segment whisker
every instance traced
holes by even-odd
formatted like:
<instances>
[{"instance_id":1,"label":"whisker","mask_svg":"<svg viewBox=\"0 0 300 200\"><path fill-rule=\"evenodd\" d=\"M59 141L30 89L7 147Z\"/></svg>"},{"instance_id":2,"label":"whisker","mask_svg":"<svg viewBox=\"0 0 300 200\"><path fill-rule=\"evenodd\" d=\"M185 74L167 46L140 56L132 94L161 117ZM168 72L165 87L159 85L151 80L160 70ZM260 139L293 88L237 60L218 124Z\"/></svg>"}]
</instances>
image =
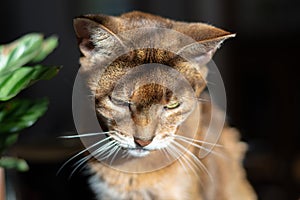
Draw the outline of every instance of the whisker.
<instances>
[{"instance_id":1,"label":"whisker","mask_svg":"<svg viewBox=\"0 0 300 200\"><path fill-rule=\"evenodd\" d=\"M95 153L94 155L93 153L94 157L95 157L99 160L101 161L105 159L105 158L99 156L105 156L109 154L111 152L107 151L112 148L116 145L116 142L114 141L110 141L110 142L102 146L100 150L99 148Z\"/></svg>"},{"instance_id":2,"label":"whisker","mask_svg":"<svg viewBox=\"0 0 300 200\"><path fill-rule=\"evenodd\" d=\"M216 143L211 143L200 140L194 139L195 138L190 138L180 135L173 135L171 136L178 139L180 138L188 141L201 143L202 144L211 145L215 147L222 147L224 146Z\"/></svg>"},{"instance_id":3,"label":"whisker","mask_svg":"<svg viewBox=\"0 0 300 200\"><path fill-rule=\"evenodd\" d=\"M210 153L214 155L218 156L222 158L224 158L223 154L218 153L212 149L214 148L213 147L210 149L203 146L197 144L191 141L186 140L183 138L174 138L177 139L188 144L198 148L207 152L208 153Z\"/></svg>"},{"instance_id":4,"label":"whisker","mask_svg":"<svg viewBox=\"0 0 300 200\"><path fill-rule=\"evenodd\" d=\"M118 147L116 143L115 143L111 145L112 146L108 148L111 150L107 151L106 156L100 159L101 160L106 160L114 154L116 150L119 146Z\"/></svg>"},{"instance_id":5,"label":"whisker","mask_svg":"<svg viewBox=\"0 0 300 200\"><path fill-rule=\"evenodd\" d=\"M58 175L66 165L79 156L84 153L97 146L98 145L99 145L104 142L111 139L111 137L108 137L104 139L99 141L100 142L97 142L89 147L81 151L67 160L59 169L56 175Z\"/></svg>"},{"instance_id":6,"label":"whisker","mask_svg":"<svg viewBox=\"0 0 300 200\"><path fill-rule=\"evenodd\" d=\"M187 167L186 169L185 164L192 173L193 174L197 177L201 184L202 184L201 182L201 178L199 174L198 172L197 174L197 170L199 170L199 168L191 158L190 158L185 154L173 145L172 145L174 149L174 151L176 151L179 156L178 161L180 162L181 166L183 166L185 171L186 171L187 175L188 173L189 178L192 178L192 175L191 174L187 172ZM182 162L181 160L182 158Z\"/></svg>"},{"instance_id":7,"label":"whisker","mask_svg":"<svg viewBox=\"0 0 300 200\"><path fill-rule=\"evenodd\" d=\"M199 182L202 187L204 187L204 182L203 184L202 179L199 172L202 170L199 167L188 155L184 154L183 153L182 159L185 159L187 163L191 163L190 164L192 171L198 179Z\"/></svg>"},{"instance_id":8,"label":"whisker","mask_svg":"<svg viewBox=\"0 0 300 200\"><path fill-rule=\"evenodd\" d=\"M125 159L130 157L130 155L128 151L123 151L122 154L123 154L121 158L124 158Z\"/></svg>"},{"instance_id":9,"label":"whisker","mask_svg":"<svg viewBox=\"0 0 300 200\"><path fill-rule=\"evenodd\" d=\"M105 135L109 133L116 132L114 131L106 131L108 132L104 132L88 133L74 135L62 136L61 136L57 138L68 139L77 138L88 137L101 135Z\"/></svg>"},{"instance_id":10,"label":"whisker","mask_svg":"<svg viewBox=\"0 0 300 200\"><path fill-rule=\"evenodd\" d=\"M185 154L183 154L182 157L183 160L185 160L185 162L189 164L191 169L193 173L197 176L198 180L201 180L200 174L196 172L199 171L199 168L195 162Z\"/></svg>"},{"instance_id":11,"label":"whisker","mask_svg":"<svg viewBox=\"0 0 300 200\"><path fill-rule=\"evenodd\" d=\"M72 172L69 177L69 179L72 177L77 170L78 169L85 163L90 159L95 156L96 157L95 155L100 151L103 152L101 151L106 151L107 149L106 145L107 146L109 146L115 142L113 141L111 141L102 146L98 149L92 152L88 155L82 158L73 165L73 167L75 167L72 171Z\"/></svg>"},{"instance_id":12,"label":"whisker","mask_svg":"<svg viewBox=\"0 0 300 200\"><path fill-rule=\"evenodd\" d=\"M198 163L199 168L203 170L209 177L209 178L211 181L212 183L213 181L213 180L212 176L208 170L205 166L199 159L198 157L197 157L190 151L179 143L173 140L174 145L176 145L176 146L184 151L190 155L193 160L194 160L197 165Z\"/></svg>"},{"instance_id":13,"label":"whisker","mask_svg":"<svg viewBox=\"0 0 300 200\"><path fill-rule=\"evenodd\" d=\"M110 148L114 142L115 141L109 141L109 142L105 144L91 153L94 157L97 157L102 154L106 152L108 148Z\"/></svg>"},{"instance_id":14,"label":"whisker","mask_svg":"<svg viewBox=\"0 0 300 200\"><path fill-rule=\"evenodd\" d=\"M193 171L193 170L188 162L187 163L185 159L183 159L183 161L180 159L183 157L180 157L180 153L177 151L176 147L175 147L171 144L169 144L168 148L165 150L168 150L172 152L172 155L175 159L176 157L179 163L182 167L187 175L190 177L190 176L186 167L184 163L183 162L184 160L185 162L189 168L189 169Z\"/></svg>"},{"instance_id":15,"label":"whisker","mask_svg":"<svg viewBox=\"0 0 300 200\"><path fill-rule=\"evenodd\" d=\"M110 162L110 165L112 165L114 160L121 149L121 147L120 146L116 146L119 148L116 149L114 154Z\"/></svg>"},{"instance_id":16,"label":"whisker","mask_svg":"<svg viewBox=\"0 0 300 200\"><path fill-rule=\"evenodd\" d=\"M77 170L78 169L85 163L93 157L90 153L89 155L86 156L81 159L75 163L73 167L75 167L72 171L68 178L68 179L72 179L71 178L75 173Z\"/></svg>"},{"instance_id":17,"label":"whisker","mask_svg":"<svg viewBox=\"0 0 300 200\"><path fill-rule=\"evenodd\" d=\"M167 149L166 151L166 148L163 148L161 149L160 149L168 160L171 161L171 157L170 159ZM168 148L168 147L167 146L167 148Z\"/></svg>"}]
</instances>

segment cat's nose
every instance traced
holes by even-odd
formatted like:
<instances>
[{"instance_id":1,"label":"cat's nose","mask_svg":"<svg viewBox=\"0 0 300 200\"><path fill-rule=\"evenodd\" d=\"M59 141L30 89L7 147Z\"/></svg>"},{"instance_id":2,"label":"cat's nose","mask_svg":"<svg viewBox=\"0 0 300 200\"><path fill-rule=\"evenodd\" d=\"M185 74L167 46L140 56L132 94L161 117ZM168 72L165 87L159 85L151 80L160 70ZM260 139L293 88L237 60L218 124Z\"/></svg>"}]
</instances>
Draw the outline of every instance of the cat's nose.
<instances>
[{"instance_id":1,"label":"cat's nose","mask_svg":"<svg viewBox=\"0 0 300 200\"><path fill-rule=\"evenodd\" d=\"M134 137L134 142L140 147L144 147L148 145L152 142L152 138L151 140L144 140Z\"/></svg>"}]
</instances>

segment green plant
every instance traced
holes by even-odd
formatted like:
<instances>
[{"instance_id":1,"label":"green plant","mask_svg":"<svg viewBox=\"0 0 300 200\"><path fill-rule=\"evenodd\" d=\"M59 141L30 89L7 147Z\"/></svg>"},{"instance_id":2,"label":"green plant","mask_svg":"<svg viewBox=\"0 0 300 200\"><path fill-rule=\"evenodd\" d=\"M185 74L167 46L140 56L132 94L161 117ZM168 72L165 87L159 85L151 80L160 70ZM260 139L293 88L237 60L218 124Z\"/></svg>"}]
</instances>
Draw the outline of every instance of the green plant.
<instances>
[{"instance_id":1,"label":"green plant","mask_svg":"<svg viewBox=\"0 0 300 200\"><path fill-rule=\"evenodd\" d=\"M57 66L45 66L37 63L41 62L45 58L58 46L58 39L54 36L44 39L43 34L31 33L20 38L9 44L4 45L0 45L0 167L7 168L14 168L23 171L28 169L27 161L17 158L4 156L6 149L16 142L20 131L31 126L46 112L48 105L48 100L45 98L32 100L28 99L22 99L14 98L19 92L40 80L46 80L50 79L56 75L61 67Z\"/></svg>"}]
</instances>

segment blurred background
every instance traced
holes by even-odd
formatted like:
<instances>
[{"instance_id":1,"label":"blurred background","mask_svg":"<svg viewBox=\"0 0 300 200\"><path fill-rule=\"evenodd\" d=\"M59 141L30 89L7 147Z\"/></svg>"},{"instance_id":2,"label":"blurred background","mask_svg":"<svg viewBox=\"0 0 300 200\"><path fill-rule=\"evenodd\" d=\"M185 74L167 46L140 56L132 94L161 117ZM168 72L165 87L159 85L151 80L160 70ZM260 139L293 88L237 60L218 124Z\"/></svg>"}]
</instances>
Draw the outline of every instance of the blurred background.
<instances>
[{"instance_id":1,"label":"blurred background","mask_svg":"<svg viewBox=\"0 0 300 200\"><path fill-rule=\"evenodd\" d=\"M63 68L57 77L49 81L40 82L23 92L24 97L41 97L48 96L50 100L50 106L47 114L32 127L22 133L19 142L11 149L11 153L27 159L30 165L30 171L23 173L18 173L14 171L7 171L8 185L9 192L8 200L41 200L94 199L87 186L85 174L75 173L71 179L67 178L73 170L72 166L66 166L59 175L55 175L62 164L73 154L78 151L78 141L65 141L56 138L61 135L76 133L72 116L72 87L79 66L78 62L79 54L71 20L76 16L89 13L100 13L114 15L118 15L128 11L138 10L152 13L178 20L189 21L199 21L208 23L232 32L237 33L237 37L226 42L216 54L214 60L222 74L226 89L228 101L228 120L231 125L236 127L241 131L243 140L249 143L249 149L244 163L249 179L260 199L267 200L277 200L298 199L300 195L300 130L299 126L300 118L300 94L299 90L300 82L298 58L300 41L300 2L295 0L233 0L229 1L215 0L176 0L170 1L148 0L84 0L53 0L49 1L29 0L11 0L2 2L0 8L1 29L0 36L0 43L7 43L28 32L40 32L48 36L54 34L60 37L60 45L55 52L48 57L45 63L50 64L62 64Z\"/></svg>"}]
</instances>

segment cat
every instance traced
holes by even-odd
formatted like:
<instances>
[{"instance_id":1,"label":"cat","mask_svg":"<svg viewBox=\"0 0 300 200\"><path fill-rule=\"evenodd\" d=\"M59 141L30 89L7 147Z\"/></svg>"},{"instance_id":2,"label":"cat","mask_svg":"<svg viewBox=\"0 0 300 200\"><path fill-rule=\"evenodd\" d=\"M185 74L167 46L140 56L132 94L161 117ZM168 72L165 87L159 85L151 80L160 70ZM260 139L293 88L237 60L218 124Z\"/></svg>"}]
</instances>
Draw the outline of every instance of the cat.
<instances>
[{"instance_id":1,"label":"cat","mask_svg":"<svg viewBox=\"0 0 300 200\"><path fill-rule=\"evenodd\" d=\"M181 200L186 199L213 200L256 199L255 193L247 180L244 169L241 164L247 145L239 140L239 132L225 124L217 144L206 143L203 134L208 128L211 115L212 103L200 101L205 96L206 80L208 69L206 65L222 42L235 35L221 29L202 23L192 23L180 22L154 15L137 11L133 11L117 17L113 16L91 14L74 18L74 27L82 57L80 59L81 67L88 78L88 86L92 93L95 101L95 110L99 123L103 129L103 138L108 143L97 146L100 141L94 141L98 155L104 153L110 162L106 162L100 159L92 152L87 165L91 174L90 183L98 199L136 199ZM206 156L199 156L201 150L208 151ZM123 156L118 157L118 152L122 152Z\"/></svg>"}]
</instances>

